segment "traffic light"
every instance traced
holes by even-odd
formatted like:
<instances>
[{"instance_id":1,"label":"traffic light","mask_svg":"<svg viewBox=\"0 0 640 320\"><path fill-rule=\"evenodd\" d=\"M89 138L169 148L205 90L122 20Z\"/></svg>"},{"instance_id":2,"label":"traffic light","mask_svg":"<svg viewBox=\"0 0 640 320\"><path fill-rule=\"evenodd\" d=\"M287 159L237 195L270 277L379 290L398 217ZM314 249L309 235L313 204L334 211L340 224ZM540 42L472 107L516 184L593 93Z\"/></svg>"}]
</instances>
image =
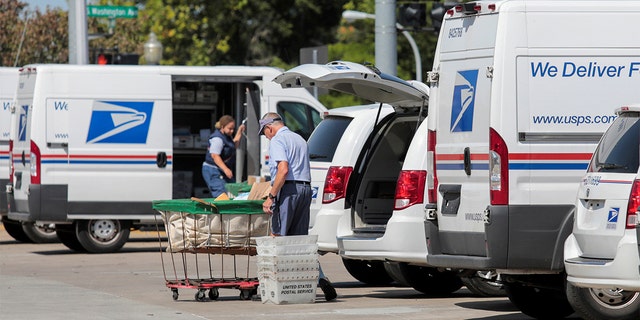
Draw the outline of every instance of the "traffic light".
<instances>
[{"instance_id":1,"label":"traffic light","mask_svg":"<svg viewBox=\"0 0 640 320\"><path fill-rule=\"evenodd\" d=\"M444 16L448 10L454 8L459 3L451 2L445 2L444 4L439 2L434 2L431 9L430 14L432 25L433 29L434 27L434 31L439 32L441 27Z\"/></svg>"},{"instance_id":2,"label":"traffic light","mask_svg":"<svg viewBox=\"0 0 640 320\"><path fill-rule=\"evenodd\" d=\"M105 65L112 64L113 62L113 54L105 53L99 53L96 59L96 63L100 65Z\"/></svg>"},{"instance_id":3,"label":"traffic light","mask_svg":"<svg viewBox=\"0 0 640 320\"><path fill-rule=\"evenodd\" d=\"M399 9L398 22L403 26L408 28L410 27L416 29L421 28L426 26L426 4L422 3L408 3L404 4L401 4Z\"/></svg>"}]
</instances>

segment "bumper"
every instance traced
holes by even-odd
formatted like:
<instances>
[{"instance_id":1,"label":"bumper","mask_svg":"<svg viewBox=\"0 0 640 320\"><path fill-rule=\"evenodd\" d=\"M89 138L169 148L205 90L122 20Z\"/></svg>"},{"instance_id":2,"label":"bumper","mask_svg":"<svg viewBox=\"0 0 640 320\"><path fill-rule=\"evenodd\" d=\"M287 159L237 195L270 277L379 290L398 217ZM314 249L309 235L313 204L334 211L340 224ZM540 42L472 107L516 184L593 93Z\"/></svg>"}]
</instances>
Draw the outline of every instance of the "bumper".
<instances>
[{"instance_id":1,"label":"bumper","mask_svg":"<svg viewBox=\"0 0 640 320\"><path fill-rule=\"evenodd\" d=\"M309 232L309 234L318 235L318 250L320 251L338 253L338 247L336 237L336 233L338 222L342 215L347 214L348 216L348 210L340 209L329 209L322 208L318 212L315 218L315 222Z\"/></svg>"},{"instance_id":2,"label":"bumper","mask_svg":"<svg viewBox=\"0 0 640 320\"><path fill-rule=\"evenodd\" d=\"M344 257L352 259L369 260L375 260L405 262L420 265L427 265L427 250L424 227L425 217L424 211L420 205L400 211L394 212L392 216L387 223L386 228L383 234L361 234L339 235L338 240L339 254Z\"/></svg>"},{"instance_id":3,"label":"bumper","mask_svg":"<svg viewBox=\"0 0 640 320\"><path fill-rule=\"evenodd\" d=\"M556 273L564 270L564 261L562 252L564 242L572 230L574 205L512 205L510 206L494 206L490 207L489 223L485 223L485 231L481 233L457 232L450 230L440 230L434 221L426 221L425 225L429 254L427 258L429 264L438 267L447 267L480 270L488 270L495 269L519 271L524 270L528 272Z\"/></svg>"},{"instance_id":4,"label":"bumper","mask_svg":"<svg viewBox=\"0 0 640 320\"><path fill-rule=\"evenodd\" d=\"M580 258L582 251L575 237L571 234L566 240L564 249L565 261L565 267L567 274L567 280L576 286L581 287L604 288L618 288L633 291L640 291L640 274L638 270L640 263L637 240L635 233L635 229L634 232L628 232L619 243L617 248L616 255L613 260L588 259Z\"/></svg>"}]
</instances>

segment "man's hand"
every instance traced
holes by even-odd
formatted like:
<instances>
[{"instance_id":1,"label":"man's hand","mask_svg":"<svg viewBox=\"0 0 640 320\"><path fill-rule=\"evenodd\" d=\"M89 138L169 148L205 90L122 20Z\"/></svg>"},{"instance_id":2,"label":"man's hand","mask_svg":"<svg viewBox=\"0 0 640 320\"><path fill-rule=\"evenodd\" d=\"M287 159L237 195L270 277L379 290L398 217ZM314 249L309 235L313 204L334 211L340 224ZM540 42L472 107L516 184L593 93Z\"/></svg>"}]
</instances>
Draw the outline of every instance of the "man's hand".
<instances>
[{"instance_id":1,"label":"man's hand","mask_svg":"<svg viewBox=\"0 0 640 320\"><path fill-rule=\"evenodd\" d=\"M271 205L272 207L273 200L269 198L267 198L263 203L262 207L264 212L267 214L272 214Z\"/></svg>"}]
</instances>

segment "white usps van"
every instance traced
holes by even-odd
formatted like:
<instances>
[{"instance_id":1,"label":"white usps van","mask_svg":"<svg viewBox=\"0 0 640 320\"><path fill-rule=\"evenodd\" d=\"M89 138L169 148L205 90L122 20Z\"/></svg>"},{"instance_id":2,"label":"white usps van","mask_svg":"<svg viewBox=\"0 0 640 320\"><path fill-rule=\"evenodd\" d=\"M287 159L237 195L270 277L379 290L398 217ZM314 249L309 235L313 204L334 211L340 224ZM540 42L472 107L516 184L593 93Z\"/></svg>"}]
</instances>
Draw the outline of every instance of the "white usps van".
<instances>
[{"instance_id":1,"label":"white usps van","mask_svg":"<svg viewBox=\"0 0 640 320\"><path fill-rule=\"evenodd\" d=\"M93 252L111 252L117 250L126 242L130 229L141 223L153 221L155 213L151 206L151 200L208 196L207 187L200 174L209 134L218 118L226 114L233 115L237 122L247 119L247 128L246 155L246 173L237 168L235 176L258 175L268 171L266 138L258 136L258 119L265 113L271 111L280 113L289 127L305 136L310 134L326 109L305 89L284 90L271 81L281 70L265 67L222 66L208 67L163 66L34 65L23 68L20 74L13 129L12 159L13 173L7 187L9 203L8 217L12 220L54 222L59 240L72 249Z\"/></svg>"},{"instance_id":2,"label":"white usps van","mask_svg":"<svg viewBox=\"0 0 640 320\"><path fill-rule=\"evenodd\" d=\"M434 147L427 151L433 160L428 170L428 188L437 198L437 206L427 216L426 231L428 251L427 262L433 266L474 270L498 270L511 301L524 313L536 318L556 318L574 313L563 292L565 283L563 243L572 230L576 190L599 138L616 117L612 110L616 106L640 100L640 92L632 89L640 85L640 34L635 32L640 24L640 1L534 1L512 0L466 3L448 11L442 25L432 70L427 77L431 88L429 126L435 140Z\"/></svg>"}]
</instances>

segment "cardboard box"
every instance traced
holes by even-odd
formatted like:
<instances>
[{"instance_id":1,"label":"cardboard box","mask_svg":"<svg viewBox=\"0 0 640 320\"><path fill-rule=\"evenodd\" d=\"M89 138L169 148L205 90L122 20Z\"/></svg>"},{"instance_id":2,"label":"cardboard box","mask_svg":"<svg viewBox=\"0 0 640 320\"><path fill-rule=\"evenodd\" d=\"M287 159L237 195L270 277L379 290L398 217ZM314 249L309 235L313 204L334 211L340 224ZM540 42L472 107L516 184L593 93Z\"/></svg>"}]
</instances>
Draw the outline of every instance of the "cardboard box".
<instances>
[{"instance_id":1,"label":"cardboard box","mask_svg":"<svg viewBox=\"0 0 640 320\"><path fill-rule=\"evenodd\" d=\"M253 183L251 190L248 197L248 200L258 200L265 199L267 198L270 191L271 191L271 187L270 182L262 182L258 183Z\"/></svg>"}]
</instances>

